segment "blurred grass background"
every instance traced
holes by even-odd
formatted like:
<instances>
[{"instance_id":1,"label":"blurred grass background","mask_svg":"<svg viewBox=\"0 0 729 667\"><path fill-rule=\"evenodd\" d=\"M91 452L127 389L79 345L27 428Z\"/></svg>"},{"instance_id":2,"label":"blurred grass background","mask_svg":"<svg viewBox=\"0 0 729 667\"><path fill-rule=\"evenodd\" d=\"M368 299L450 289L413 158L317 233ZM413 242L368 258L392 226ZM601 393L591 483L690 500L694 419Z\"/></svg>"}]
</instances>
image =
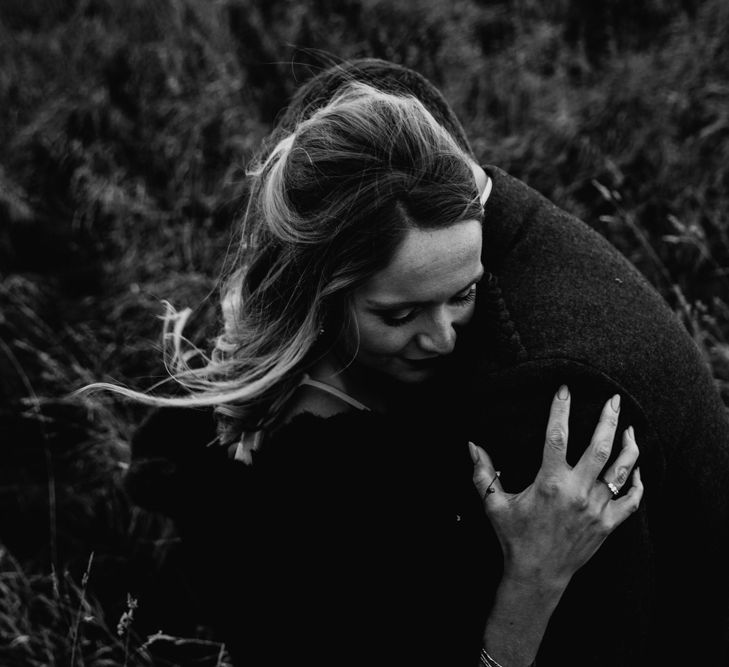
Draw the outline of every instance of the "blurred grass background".
<instances>
[{"instance_id":1,"label":"blurred grass background","mask_svg":"<svg viewBox=\"0 0 729 667\"><path fill-rule=\"evenodd\" d=\"M729 405L729 4L721 0L452 0L296 0L4 0L0 6L0 563L0 665L224 665L228 659L191 600L180 573L176 536L167 520L130 506L120 487L130 435L144 410L99 395L74 403L64 396L89 381L107 379L145 388L164 377L159 354L161 299L196 309L190 337L203 345L216 331L215 281L229 240L230 222L241 204L243 167L299 82L332 62L359 56L382 57L417 69L440 87L457 110L482 161L503 167L581 218L613 242L663 294L702 350Z\"/></svg>"}]
</instances>

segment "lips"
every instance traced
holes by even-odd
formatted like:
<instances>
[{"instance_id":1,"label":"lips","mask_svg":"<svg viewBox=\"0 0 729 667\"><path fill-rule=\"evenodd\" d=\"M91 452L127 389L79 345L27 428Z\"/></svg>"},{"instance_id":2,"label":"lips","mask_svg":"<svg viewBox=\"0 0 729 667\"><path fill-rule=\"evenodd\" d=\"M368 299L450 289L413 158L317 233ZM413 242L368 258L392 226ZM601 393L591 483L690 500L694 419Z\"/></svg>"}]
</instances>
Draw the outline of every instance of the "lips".
<instances>
[{"instance_id":1,"label":"lips","mask_svg":"<svg viewBox=\"0 0 729 667\"><path fill-rule=\"evenodd\" d=\"M411 359L403 358L403 361L409 366L415 369L427 369L435 367L443 358L440 356L434 356L421 359Z\"/></svg>"}]
</instances>

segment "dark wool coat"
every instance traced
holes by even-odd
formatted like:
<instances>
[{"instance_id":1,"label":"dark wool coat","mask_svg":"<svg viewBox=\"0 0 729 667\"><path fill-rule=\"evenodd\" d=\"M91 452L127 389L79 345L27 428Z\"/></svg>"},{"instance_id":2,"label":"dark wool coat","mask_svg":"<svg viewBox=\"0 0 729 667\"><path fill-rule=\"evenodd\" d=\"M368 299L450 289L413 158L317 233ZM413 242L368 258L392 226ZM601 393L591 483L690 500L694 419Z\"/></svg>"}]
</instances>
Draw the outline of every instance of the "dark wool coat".
<instances>
[{"instance_id":1,"label":"dark wool coat","mask_svg":"<svg viewBox=\"0 0 729 667\"><path fill-rule=\"evenodd\" d=\"M469 438L485 447L502 473L504 488L515 492L530 484L539 468L549 405L558 385L567 383L573 396L568 459L574 464L588 443L604 401L617 392L623 397L620 429L635 426L646 493L641 508L610 536L592 560L575 575L550 623L539 656L538 665L579 665L728 664L726 650L729 561L726 544L729 521L729 421L698 350L669 309L631 265L597 234L503 171L486 167L495 184L485 212L484 261L488 276L479 290L474 319L460 339L455 375L437 390L424 390L392 417L356 412L325 419L302 414L268 440L250 467L227 459L208 410L163 410L154 414L136 435L127 486L136 502L175 517L188 553L191 576L240 664L475 665L484 624L501 571L502 554L473 487L466 443Z\"/></svg>"},{"instance_id":2,"label":"dark wool coat","mask_svg":"<svg viewBox=\"0 0 729 667\"><path fill-rule=\"evenodd\" d=\"M639 463L646 491L641 510L610 536L595 558L576 576L552 619L543 650L556 656L572 650L564 636L578 636L590 642L583 664L649 664L638 659L643 645L652 657L650 665L661 655L686 664L727 665L729 579L729 419L697 347L665 303L630 264L598 234L498 168L485 167L495 184L486 208L483 264L497 279L497 288L477 311L475 329L491 333L497 345L477 345L480 366L472 387L474 428L502 471L504 486L516 491L530 482L539 466L547 407L559 383L567 383L573 395L569 452L573 464L588 442L604 401L617 392L623 397L621 428L633 424L641 453Z\"/></svg>"}]
</instances>

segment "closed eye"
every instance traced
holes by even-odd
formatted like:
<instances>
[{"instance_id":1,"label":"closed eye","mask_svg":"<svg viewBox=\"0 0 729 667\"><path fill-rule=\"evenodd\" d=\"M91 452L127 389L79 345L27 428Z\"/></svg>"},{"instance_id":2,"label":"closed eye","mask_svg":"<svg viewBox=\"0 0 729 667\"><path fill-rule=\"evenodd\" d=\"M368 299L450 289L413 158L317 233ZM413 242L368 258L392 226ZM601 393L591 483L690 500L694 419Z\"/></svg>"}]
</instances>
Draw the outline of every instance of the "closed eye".
<instances>
[{"instance_id":1,"label":"closed eye","mask_svg":"<svg viewBox=\"0 0 729 667\"><path fill-rule=\"evenodd\" d=\"M414 319L418 313L419 308L411 308L403 311L380 311L378 314L386 325L397 327L406 324Z\"/></svg>"},{"instance_id":2,"label":"closed eye","mask_svg":"<svg viewBox=\"0 0 729 667\"><path fill-rule=\"evenodd\" d=\"M384 310L376 311L377 315L382 319L385 324L393 327L402 326L413 320L418 314L421 308L416 307L407 309L391 310ZM474 282L466 289L452 297L449 302L453 305L460 306L465 306L473 302L476 296L477 283Z\"/></svg>"},{"instance_id":3,"label":"closed eye","mask_svg":"<svg viewBox=\"0 0 729 667\"><path fill-rule=\"evenodd\" d=\"M477 287L477 283L472 283L467 289L460 293L456 295L451 299L451 303L458 305L464 305L469 304L475 300Z\"/></svg>"}]
</instances>

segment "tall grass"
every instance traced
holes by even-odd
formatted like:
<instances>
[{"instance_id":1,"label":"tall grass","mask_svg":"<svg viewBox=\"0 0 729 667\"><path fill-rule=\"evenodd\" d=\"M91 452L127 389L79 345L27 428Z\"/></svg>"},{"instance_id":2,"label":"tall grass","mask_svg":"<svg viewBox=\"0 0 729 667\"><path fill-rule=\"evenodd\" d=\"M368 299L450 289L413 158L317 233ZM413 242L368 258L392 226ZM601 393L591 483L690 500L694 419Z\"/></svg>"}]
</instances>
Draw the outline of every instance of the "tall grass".
<instances>
[{"instance_id":1,"label":"tall grass","mask_svg":"<svg viewBox=\"0 0 729 667\"><path fill-rule=\"evenodd\" d=\"M97 395L75 403L65 398L72 389L102 378L147 388L164 377L158 350L162 298L196 309L191 337L203 346L216 331L215 282L230 239L231 223L242 202L242 169L298 82L329 63L355 56L380 56L416 68L441 87L463 120L480 159L505 168L593 226L619 248L666 297L703 352L729 405L729 231L729 7L721 0L596 0L587 11L579 0L436 1L192 0L82 0L46 2L10 0L0 5L0 437L3 460L0 477L0 664L19 664L225 664L225 652L194 607L179 571L177 537L168 520L131 507L119 484L129 458L128 442L144 410Z\"/></svg>"}]
</instances>

